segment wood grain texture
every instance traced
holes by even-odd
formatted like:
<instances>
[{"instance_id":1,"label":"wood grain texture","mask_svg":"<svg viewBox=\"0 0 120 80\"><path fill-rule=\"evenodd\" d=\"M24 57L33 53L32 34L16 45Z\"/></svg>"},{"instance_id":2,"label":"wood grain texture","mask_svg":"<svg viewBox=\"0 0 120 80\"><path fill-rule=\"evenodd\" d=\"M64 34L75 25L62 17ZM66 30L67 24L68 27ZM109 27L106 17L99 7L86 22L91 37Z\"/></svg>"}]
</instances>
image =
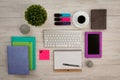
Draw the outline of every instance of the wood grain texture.
<instances>
[{"instance_id":1,"label":"wood grain texture","mask_svg":"<svg viewBox=\"0 0 120 80\"><path fill-rule=\"evenodd\" d=\"M119 36L120 30L120 0L0 0L0 80L120 80L120 34ZM89 15L90 17L90 10L93 9L97 9L101 8L106 8L107 10L107 30L99 30L103 32L103 49L102 54L103 52L103 57L100 59L90 59L94 62L94 66L93 68L89 68L85 66L85 61L89 59L84 58L84 32L87 31L93 31L91 30L90 29L90 24L86 27L80 30L83 31L81 46L82 45L81 49L83 50L83 67L82 72L57 72L53 71L53 50L56 50L60 48L46 48L46 49L50 49L50 56L51 56L49 61L39 61L38 56L39 52L38 54L39 49L45 49L43 44L43 37L42 30L45 29L76 29L73 24L69 26L65 26L59 27L54 25L54 13L59 12L68 12L72 14L79 10L81 10L86 11ZM11 36L35 36L37 41L37 68L35 71L31 71L29 76L22 76L8 75L7 70L7 54L6 47L11 44ZM35 27L30 25L31 27L31 31L28 35L24 35L20 33L19 28L22 24L27 24L27 23L24 18L24 13L27 7L32 4L40 4L45 7L48 13L48 18L46 22L43 26L39 27ZM65 49L63 48L62 48L60 49Z\"/></svg>"}]
</instances>

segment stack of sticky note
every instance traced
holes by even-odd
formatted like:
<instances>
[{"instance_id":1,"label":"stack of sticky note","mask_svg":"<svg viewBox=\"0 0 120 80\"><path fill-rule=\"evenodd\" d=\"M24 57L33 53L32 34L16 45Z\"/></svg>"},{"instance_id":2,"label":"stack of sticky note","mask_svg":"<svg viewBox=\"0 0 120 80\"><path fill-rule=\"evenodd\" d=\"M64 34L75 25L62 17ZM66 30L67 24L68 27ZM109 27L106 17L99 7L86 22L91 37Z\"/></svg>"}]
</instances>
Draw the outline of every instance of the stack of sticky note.
<instances>
[{"instance_id":1,"label":"stack of sticky note","mask_svg":"<svg viewBox=\"0 0 120 80\"><path fill-rule=\"evenodd\" d=\"M29 71L27 70L35 70L36 68L36 41L35 37L27 37L13 36L11 39L11 45L13 46L9 46L7 47L8 61L8 74L29 74Z\"/></svg>"}]
</instances>

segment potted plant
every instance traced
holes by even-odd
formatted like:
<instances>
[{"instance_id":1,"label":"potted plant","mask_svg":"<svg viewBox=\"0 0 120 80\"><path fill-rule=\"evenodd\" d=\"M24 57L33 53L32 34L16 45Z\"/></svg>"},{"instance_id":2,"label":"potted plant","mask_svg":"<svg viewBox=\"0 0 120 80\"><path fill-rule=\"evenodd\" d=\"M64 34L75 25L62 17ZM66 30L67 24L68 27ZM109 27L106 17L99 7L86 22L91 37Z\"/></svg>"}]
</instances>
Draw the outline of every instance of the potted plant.
<instances>
[{"instance_id":1,"label":"potted plant","mask_svg":"<svg viewBox=\"0 0 120 80\"><path fill-rule=\"evenodd\" d=\"M33 25L34 26L40 26L45 23L45 22L47 19L47 12L44 7L43 7L40 5L34 4L36 5L33 5L29 6L25 12L25 18L29 24Z\"/></svg>"}]
</instances>

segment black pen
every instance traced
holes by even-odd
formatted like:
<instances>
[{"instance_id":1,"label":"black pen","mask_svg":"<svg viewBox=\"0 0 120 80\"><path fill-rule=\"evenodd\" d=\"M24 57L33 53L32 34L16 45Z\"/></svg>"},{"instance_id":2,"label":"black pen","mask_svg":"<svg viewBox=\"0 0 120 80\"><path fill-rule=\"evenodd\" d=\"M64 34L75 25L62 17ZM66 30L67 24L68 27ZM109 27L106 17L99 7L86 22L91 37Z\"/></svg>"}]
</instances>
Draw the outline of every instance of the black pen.
<instances>
[{"instance_id":1,"label":"black pen","mask_svg":"<svg viewBox=\"0 0 120 80\"><path fill-rule=\"evenodd\" d=\"M71 66L75 67L79 67L81 66L73 64L63 63L64 66Z\"/></svg>"}]
</instances>

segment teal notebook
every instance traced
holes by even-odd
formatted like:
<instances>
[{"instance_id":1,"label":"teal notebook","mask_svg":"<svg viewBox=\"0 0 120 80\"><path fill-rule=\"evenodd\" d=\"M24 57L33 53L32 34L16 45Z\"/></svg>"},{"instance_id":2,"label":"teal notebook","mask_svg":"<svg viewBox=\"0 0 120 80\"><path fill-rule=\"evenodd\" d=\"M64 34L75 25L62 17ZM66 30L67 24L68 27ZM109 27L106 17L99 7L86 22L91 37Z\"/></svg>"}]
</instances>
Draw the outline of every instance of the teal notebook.
<instances>
[{"instance_id":1,"label":"teal notebook","mask_svg":"<svg viewBox=\"0 0 120 80\"><path fill-rule=\"evenodd\" d=\"M33 55L32 42L12 42L12 46L27 46L28 48L28 54L29 66L29 70L33 70L33 56L32 58Z\"/></svg>"},{"instance_id":2,"label":"teal notebook","mask_svg":"<svg viewBox=\"0 0 120 80\"><path fill-rule=\"evenodd\" d=\"M34 37L25 37L17 36L13 36L11 39L12 44L14 42L32 42L33 55L33 70L37 69L36 68L36 38Z\"/></svg>"}]
</instances>

